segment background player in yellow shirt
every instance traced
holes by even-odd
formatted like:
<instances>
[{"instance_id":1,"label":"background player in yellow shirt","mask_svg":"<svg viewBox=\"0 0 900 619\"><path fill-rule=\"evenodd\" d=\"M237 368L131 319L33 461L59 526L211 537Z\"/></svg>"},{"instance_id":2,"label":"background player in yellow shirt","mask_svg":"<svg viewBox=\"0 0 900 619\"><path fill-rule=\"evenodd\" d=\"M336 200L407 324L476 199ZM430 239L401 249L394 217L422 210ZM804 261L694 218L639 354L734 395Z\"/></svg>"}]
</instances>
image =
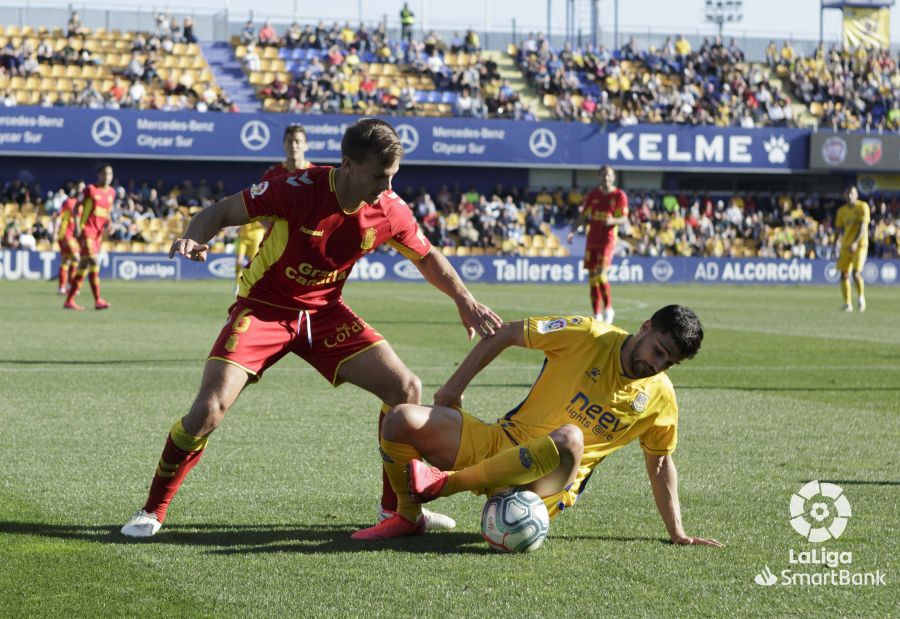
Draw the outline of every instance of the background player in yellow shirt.
<instances>
[{"instance_id":1,"label":"background player in yellow shirt","mask_svg":"<svg viewBox=\"0 0 900 619\"><path fill-rule=\"evenodd\" d=\"M840 207L837 212L834 225L836 230L835 249L840 243L840 251L837 267L840 272L840 285L843 302L843 311L852 312L849 272L852 271L858 295L858 308L860 312L865 311L864 281L861 273L868 251L868 231L870 220L870 209L868 203L858 199L858 190L854 185L846 190L847 203Z\"/></svg>"},{"instance_id":2,"label":"background player in yellow shirt","mask_svg":"<svg viewBox=\"0 0 900 619\"><path fill-rule=\"evenodd\" d=\"M687 307L672 305L660 309L633 335L599 320L578 316L540 317L502 325L494 337L479 342L435 396L436 406L398 405L386 415L382 429L381 450L387 473L399 500L395 517L353 534L354 539L381 539L418 534L424 531L419 504L462 491L488 494L512 486L523 487L542 496L552 518L575 503L597 465L608 455L637 438L641 444L655 502L671 539L675 544L721 546L717 540L688 536L682 527L676 468L672 456L676 447L678 412L673 386L664 370L697 354L704 335L698 317ZM542 350L546 356L543 368L526 399L494 424L484 423L460 409L463 391L474 377L510 345ZM420 461L425 458L436 467L429 467Z\"/></svg>"},{"instance_id":3,"label":"background player in yellow shirt","mask_svg":"<svg viewBox=\"0 0 900 619\"><path fill-rule=\"evenodd\" d=\"M285 159L269 167L264 173L262 180L266 181L293 173L299 170L308 169L312 164L304 159L308 148L306 131L302 124L291 124L286 127L283 137L283 143ZM256 254L268 230L267 224L263 221L254 221L240 227L236 247L236 261L235 266L236 292L240 282L240 278L247 258L252 259Z\"/></svg>"}]
</instances>

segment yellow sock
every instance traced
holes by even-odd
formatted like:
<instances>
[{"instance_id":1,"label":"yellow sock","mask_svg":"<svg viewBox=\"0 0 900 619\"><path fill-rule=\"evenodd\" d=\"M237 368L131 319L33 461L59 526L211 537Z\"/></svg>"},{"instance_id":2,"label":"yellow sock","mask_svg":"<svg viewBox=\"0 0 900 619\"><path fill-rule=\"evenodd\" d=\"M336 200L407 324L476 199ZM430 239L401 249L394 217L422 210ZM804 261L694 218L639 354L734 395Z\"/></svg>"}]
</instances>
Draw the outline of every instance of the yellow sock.
<instances>
[{"instance_id":1,"label":"yellow sock","mask_svg":"<svg viewBox=\"0 0 900 619\"><path fill-rule=\"evenodd\" d=\"M407 472L409 460L422 458L420 453L413 446L391 442L381 437L380 442L384 470L397 497L397 513L409 520L415 522L421 514L421 508L412 501L408 487L408 479Z\"/></svg>"},{"instance_id":2,"label":"yellow sock","mask_svg":"<svg viewBox=\"0 0 900 619\"><path fill-rule=\"evenodd\" d=\"M845 305L850 305L851 301L851 287L849 279L842 279L840 283L841 292L843 300Z\"/></svg>"},{"instance_id":3,"label":"yellow sock","mask_svg":"<svg viewBox=\"0 0 900 619\"><path fill-rule=\"evenodd\" d=\"M854 278L856 285L857 292L859 297L864 297L864 280L861 274L856 274ZM849 294L848 297L849 299Z\"/></svg>"},{"instance_id":4,"label":"yellow sock","mask_svg":"<svg viewBox=\"0 0 900 619\"><path fill-rule=\"evenodd\" d=\"M456 472L452 472L447 482L441 492L441 496L448 496L462 491L522 485L538 479L553 471L559 466L560 458L556 445L549 436L533 439L525 444L505 450L476 464Z\"/></svg>"}]
</instances>

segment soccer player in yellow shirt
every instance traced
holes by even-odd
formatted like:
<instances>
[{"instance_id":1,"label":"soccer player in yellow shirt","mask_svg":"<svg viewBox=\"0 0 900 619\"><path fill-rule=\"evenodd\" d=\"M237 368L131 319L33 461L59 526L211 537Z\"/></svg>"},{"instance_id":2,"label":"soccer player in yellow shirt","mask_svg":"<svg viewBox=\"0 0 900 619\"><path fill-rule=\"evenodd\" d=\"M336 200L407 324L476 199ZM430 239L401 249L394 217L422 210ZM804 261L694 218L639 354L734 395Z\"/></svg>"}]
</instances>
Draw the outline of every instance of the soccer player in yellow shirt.
<instances>
[{"instance_id":1,"label":"soccer player in yellow shirt","mask_svg":"<svg viewBox=\"0 0 900 619\"><path fill-rule=\"evenodd\" d=\"M837 212L834 225L836 233L835 248L840 244L840 250L837 267L840 273L840 285L843 302L843 311L852 312L851 293L849 278L850 271L852 271L858 295L858 309L861 313L867 308L864 293L864 281L861 273L868 251L868 231L870 220L870 209L868 203L858 199L858 189L852 186L846 191L847 203L840 207Z\"/></svg>"},{"instance_id":2,"label":"soccer player in yellow shirt","mask_svg":"<svg viewBox=\"0 0 900 619\"><path fill-rule=\"evenodd\" d=\"M672 457L677 441L678 410L673 385L664 372L673 365L696 355L704 335L698 317L686 307L671 304L658 311L633 335L597 319L577 316L537 317L502 325L494 337L479 342L435 396L435 407L406 404L393 407L384 420L380 446L385 469L399 500L395 517L353 534L354 539L369 540L415 535L425 531L419 504L463 491L489 495L508 487L522 487L541 495L552 518L577 502L595 468L606 456L637 439L642 447L656 505L672 541L676 544L722 546L717 540L689 536L682 527L676 468ZM525 400L493 424L484 423L461 409L462 393L473 378L510 345L538 349L547 356L540 374ZM426 466L421 460L426 458L435 467Z\"/></svg>"}]
</instances>

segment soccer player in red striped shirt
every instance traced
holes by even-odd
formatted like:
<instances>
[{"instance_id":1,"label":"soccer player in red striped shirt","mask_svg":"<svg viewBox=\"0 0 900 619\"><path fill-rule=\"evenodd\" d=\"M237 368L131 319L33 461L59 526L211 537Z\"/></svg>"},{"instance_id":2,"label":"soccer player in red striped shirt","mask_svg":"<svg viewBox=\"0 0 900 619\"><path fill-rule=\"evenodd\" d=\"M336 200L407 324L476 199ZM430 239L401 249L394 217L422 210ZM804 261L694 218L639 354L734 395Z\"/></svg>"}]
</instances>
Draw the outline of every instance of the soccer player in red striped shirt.
<instances>
[{"instance_id":1,"label":"soccer player in red striped shirt","mask_svg":"<svg viewBox=\"0 0 900 619\"><path fill-rule=\"evenodd\" d=\"M84 310L74 300L80 289L86 274L95 299L95 310L102 310L110 307L109 303L100 296L99 270L100 266L97 260L100 250L103 233L110 222L110 214L115 198L115 191L111 184L113 179L113 167L108 164L101 164L97 169L98 183L86 186L82 196L82 211L78 238L80 247L80 258L78 270L72 282L63 309Z\"/></svg>"},{"instance_id":2,"label":"soccer player in red striped shirt","mask_svg":"<svg viewBox=\"0 0 900 619\"><path fill-rule=\"evenodd\" d=\"M571 244L576 229L587 223L588 227L584 261L584 266L589 272L590 294L594 318L612 325L615 313L612 306L611 289L608 277L608 269L611 264L617 236L617 226L628 223L628 198L623 190L615 186L615 172L611 166L605 165L600 168L600 185L588 193L581 208L580 213L567 237L567 242Z\"/></svg>"},{"instance_id":3,"label":"soccer player in red striped shirt","mask_svg":"<svg viewBox=\"0 0 900 619\"><path fill-rule=\"evenodd\" d=\"M63 203L56 220L56 231L55 235L60 251L60 264L58 276L59 286L59 295L67 294L69 280L74 280L75 270L79 261L78 255L77 226L81 211L77 196L83 192L85 184L79 181L78 185L69 189L69 196Z\"/></svg>"},{"instance_id":4,"label":"soccer player in red striped shirt","mask_svg":"<svg viewBox=\"0 0 900 619\"><path fill-rule=\"evenodd\" d=\"M242 278L237 300L207 359L200 390L189 413L176 422L169 433L144 506L122 529L124 536L152 537L162 525L170 503L186 475L202 455L210 436L247 383L259 381L264 371L290 352L302 357L335 387L347 381L381 398L382 414L398 403L417 403L421 395L421 381L406 367L382 336L344 303L341 292L355 262L383 243L389 243L416 265L427 281L454 300L469 336L490 336L502 321L492 310L476 301L442 253L431 246L416 224L409 207L390 189L393 176L397 173L403 152L398 135L387 122L366 118L352 125L343 136L341 167L318 167L260 183L196 214L183 237L174 241L169 253L204 262L209 250L208 242L221 229L264 217L272 219L272 229ZM396 497L388 484L381 499L385 519L396 519ZM442 515L432 514L431 528L451 528L456 523ZM415 525L429 527L428 517Z\"/></svg>"}]
</instances>

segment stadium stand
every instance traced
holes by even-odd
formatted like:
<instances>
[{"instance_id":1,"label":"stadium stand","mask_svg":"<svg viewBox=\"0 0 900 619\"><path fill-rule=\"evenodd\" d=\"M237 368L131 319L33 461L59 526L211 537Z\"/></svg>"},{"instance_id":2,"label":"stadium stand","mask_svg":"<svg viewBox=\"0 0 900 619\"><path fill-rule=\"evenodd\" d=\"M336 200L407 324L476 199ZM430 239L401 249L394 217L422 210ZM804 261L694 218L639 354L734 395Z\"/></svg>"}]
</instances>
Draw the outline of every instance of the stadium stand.
<instances>
[{"instance_id":1,"label":"stadium stand","mask_svg":"<svg viewBox=\"0 0 900 619\"><path fill-rule=\"evenodd\" d=\"M82 27L76 11L65 28L0 26L0 89L6 105L75 106L112 109L131 107L142 109L220 111L233 109L228 95L218 88L193 34L190 19L185 20L185 31L180 28L176 19L158 19L159 29L154 33L111 31L101 28L92 30Z\"/></svg>"},{"instance_id":2,"label":"stadium stand","mask_svg":"<svg viewBox=\"0 0 900 619\"><path fill-rule=\"evenodd\" d=\"M631 193L630 224L621 227L619 250L624 255L800 258L833 258L834 232L831 221L843 198L839 195L757 192L728 194L648 191ZM402 191L427 237L447 255L472 256L500 254L544 257L569 255L569 248L562 240L585 193L579 188L529 191L499 187L484 195L475 189L443 186L432 196L426 189ZM172 238L183 230L192 214L226 195L223 181L200 180L196 185L188 180L168 187L161 181L133 180L115 184L117 199L104 247L109 251L164 252ZM71 186L64 186L45 193L40 185L11 180L0 187L0 223L2 248L52 250L54 219ZM871 196L871 256L885 259L900 256L900 199L896 196ZM213 241L213 252L230 251L237 231L228 229Z\"/></svg>"}]
</instances>

